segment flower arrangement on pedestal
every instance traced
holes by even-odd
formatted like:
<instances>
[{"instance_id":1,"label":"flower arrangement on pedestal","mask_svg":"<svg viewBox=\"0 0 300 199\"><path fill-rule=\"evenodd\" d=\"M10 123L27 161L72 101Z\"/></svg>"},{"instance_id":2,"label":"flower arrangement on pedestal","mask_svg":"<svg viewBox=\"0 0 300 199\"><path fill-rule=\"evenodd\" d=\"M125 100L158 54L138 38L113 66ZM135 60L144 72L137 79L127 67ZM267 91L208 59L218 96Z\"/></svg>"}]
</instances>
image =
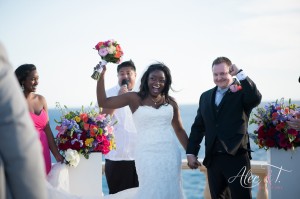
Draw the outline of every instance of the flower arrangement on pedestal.
<instances>
[{"instance_id":1,"label":"flower arrangement on pedestal","mask_svg":"<svg viewBox=\"0 0 300 199\"><path fill-rule=\"evenodd\" d=\"M299 112L299 108L296 104L292 104L290 98L287 105L284 104L284 100L283 97L280 101L276 100L276 102L269 103L263 107L259 107L256 109L256 113L252 113L251 118L249 124L257 124L258 126L254 133L249 135L260 148L267 150L270 148L275 148L287 150L291 149L292 151L296 147L300 146L300 132L288 127L287 121L288 121L293 117L295 117L296 113Z\"/></svg>"},{"instance_id":2,"label":"flower arrangement on pedestal","mask_svg":"<svg viewBox=\"0 0 300 199\"><path fill-rule=\"evenodd\" d=\"M119 44L114 40L109 40L102 42L98 42L95 48L100 56L102 60L97 65L94 69L94 72L91 77L96 80L98 80L103 66L107 64L108 62L115 63L120 63L121 61L121 57L123 56L123 52Z\"/></svg>"},{"instance_id":3,"label":"flower arrangement on pedestal","mask_svg":"<svg viewBox=\"0 0 300 199\"><path fill-rule=\"evenodd\" d=\"M99 107L92 108L92 103L90 106L89 110L86 111L83 106L80 110L74 110L70 111L65 105L63 109L58 102L56 106L62 113L60 121L54 121L59 124L55 127L58 132L56 139L56 143L60 152L65 158L66 164L76 167L80 161L79 154L82 154L88 160L90 152L100 152L106 154L111 150L116 148L114 138L113 129L113 125L110 116L103 114L99 114Z\"/></svg>"}]
</instances>

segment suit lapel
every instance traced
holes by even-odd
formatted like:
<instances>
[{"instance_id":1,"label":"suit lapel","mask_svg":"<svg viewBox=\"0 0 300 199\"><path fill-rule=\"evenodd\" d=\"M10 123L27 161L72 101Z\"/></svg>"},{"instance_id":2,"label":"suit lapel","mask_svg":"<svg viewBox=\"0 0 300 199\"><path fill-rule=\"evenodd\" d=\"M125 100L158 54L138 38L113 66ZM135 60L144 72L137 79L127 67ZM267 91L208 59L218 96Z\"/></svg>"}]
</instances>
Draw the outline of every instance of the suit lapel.
<instances>
[{"instance_id":1,"label":"suit lapel","mask_svg":"<svg viewBox=\"0 0 300 199\"><path fill-rule=\"evenodd\" d=\"M215 102L215 98L217 89L217 85L216 87L212 89L210 93L210 97L209 102L210 100L210 107L211 113L215 119L216 117L216 110L215 112L216 107Z\"/></svg>"}]
</instances>

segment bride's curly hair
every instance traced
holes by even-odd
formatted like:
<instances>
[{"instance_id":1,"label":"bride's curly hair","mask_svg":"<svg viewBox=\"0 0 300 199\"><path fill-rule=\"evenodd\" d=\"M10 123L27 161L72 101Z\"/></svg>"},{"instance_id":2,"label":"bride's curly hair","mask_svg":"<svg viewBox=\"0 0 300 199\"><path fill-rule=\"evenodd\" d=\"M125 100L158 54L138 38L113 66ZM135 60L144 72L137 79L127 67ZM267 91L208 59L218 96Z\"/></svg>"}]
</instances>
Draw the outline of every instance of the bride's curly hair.
<instances>
[{"instance_id":1,"label":"bride's curly hair","mask_svg":"<svg viewBox=\"0 0 300 199\"><path fill-rule=\"evenodd\" d=\"M165 96L166 103L168 103L169 105L170 100L176 103L177 104L172 97L169 96L169 92L170 88L173 92L174 91L172 87L171 86L172 82L172 78L170 70L166 65L160 62L153 64L150 65L143 75L141 79L141 83L139 89L138 95L140 96L142 100L146 98L149 94L148 79L151 72L158 70L164 72L166 78L164 88L161 94Z\"/></svg>"}]
</instances>

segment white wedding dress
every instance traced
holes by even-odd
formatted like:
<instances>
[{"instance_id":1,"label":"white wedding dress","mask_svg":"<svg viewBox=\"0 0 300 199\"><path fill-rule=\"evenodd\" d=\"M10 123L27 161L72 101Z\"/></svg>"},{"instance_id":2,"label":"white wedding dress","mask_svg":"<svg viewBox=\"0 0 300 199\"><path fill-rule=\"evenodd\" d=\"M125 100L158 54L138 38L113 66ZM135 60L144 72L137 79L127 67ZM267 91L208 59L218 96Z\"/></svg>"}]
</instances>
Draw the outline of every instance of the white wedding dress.
<instances>
[{"instance_id":1,"label":"white wedding dress","mask_svg":"<svg viewBox=\"0 0 300 199\"><path fill-rule=\"evenodd\" d=\"M173 107L170 105L163 105L158 109L148 106L140 106L133 114L133 118L138 133L135 157L135 161L139 182L139 187L122 191L105 197L108 199L184 199L181 177L181 156L179 148L174 135L175 133L171 124L173 116Z\"/></svg>"},{"instance_id":2,"label":"white wedding dress","mask_svg":"<svg viewBox=\"0 0 300 199\"><path fill-rule=\"evenodd\" d=\"M183 194L181 176L181 156L179 148L175 138L176 138L175 133L171 125L173 117L173 107L170 105L162 105L158 110L150 106L141 106L134 112L133 117L136 127L138 133L135 157L136 157L135 163L139 180L139 187L135 199L154 199L152 198L161 199L180 199L184 198Z\"/></svg>"},{"instance_id":3,"label":"white wedding dress","mask_svg":"<svg viewBox=\"0 0 300 199\"><path fill-rule=\"evenodd\" d=\"M175 140L176 136L171 124L173 117L173 107L170 105L162 105L158 110L150 106L140 106L133 114L133 119L135 123L138 134L136 149L136 158L135 162L139 181L139 187L122 191L118 193L101 197L104 199L183 199L185 198L183 193L181 175L181 156L178 144ZM66 186L67 182L62 185ZM65 197L69 199L73 197Z\"/></svg>"}]
</instances>

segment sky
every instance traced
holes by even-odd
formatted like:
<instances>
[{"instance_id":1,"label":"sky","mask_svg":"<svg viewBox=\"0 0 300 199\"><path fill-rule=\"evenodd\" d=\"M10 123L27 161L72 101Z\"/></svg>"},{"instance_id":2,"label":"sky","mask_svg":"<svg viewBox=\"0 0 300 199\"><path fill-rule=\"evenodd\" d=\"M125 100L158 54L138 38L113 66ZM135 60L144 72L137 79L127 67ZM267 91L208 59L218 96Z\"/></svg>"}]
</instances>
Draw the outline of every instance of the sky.
<instances>
[{"instance_id":1,"label":"sky","mask_svg":"<svg viewBox=\"0 0 300 199\"><path fill-rule=\"evenodd\" d=\"M0 0L0 41L6 48L10 62L15 70L20 65L26 63L36 64L40 79L37 92L45 97L50 108L55 106L56 102L72 107L85 106L96 101L96 81L90 77L93 72L93 68L101 59L94 47L98 42L113 39L120 44L124 52L123 61L132 59L137 67L137 85L143 73L149 65L158 61L164 63L170 68L173 80L172 88L176 91L169 93L176 99L179 104L197 104L201 93L215 86L212 79L211 65L214 59L220 56L227 57L240 68L255 82L263 97L262 101L272 101L282 98L296 100L300 100L299 84L300 69L298 60L300 56L300 0L294 0L193 0L153 0L149 1L133 0L120 1L114 0L22 0ZM109 63L107 67L106 80L106 89L114 86L117 82L116 64Z\"/></svg>"}]
</instances>

